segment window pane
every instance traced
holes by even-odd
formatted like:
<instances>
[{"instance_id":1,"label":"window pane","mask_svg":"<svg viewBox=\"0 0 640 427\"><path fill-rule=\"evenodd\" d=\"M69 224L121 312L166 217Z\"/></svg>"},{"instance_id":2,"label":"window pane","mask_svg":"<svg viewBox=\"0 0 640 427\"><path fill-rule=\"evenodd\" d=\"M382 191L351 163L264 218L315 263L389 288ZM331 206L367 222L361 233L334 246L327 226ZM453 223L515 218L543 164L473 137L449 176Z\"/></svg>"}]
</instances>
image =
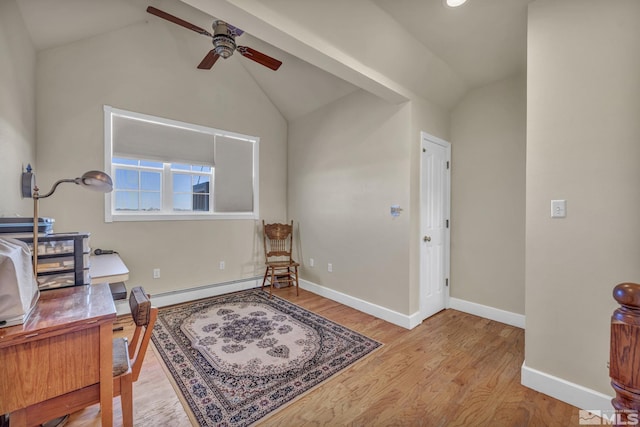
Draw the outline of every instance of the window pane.
<instances>
[{"instance_id":1,"label":"window pane","mask_svg":"<svg viewBox=\"0 0 640 427\"><path fill-rule=\"evenodd\" d=\"M163 164L162 162L158 162L145 160L140 160L140 166L156 168L163 168Z\"/></svg>"},{"instance_id":2,"label":"window pane","mask_svg":"<svg viewBox=\"0 0 640 427\"><path fill-rule=\"evenodd\" d=\"M161 172L152 172L142 171L140 174L141 185L140 188L141 190L156 191L160 192L161 186Z\"/></svg>"},{"instance_id":3,"label":"window pane","mask_svg":"<svg viewBox=\"0 0 640 427\"><path fill-rule=\"evenodd\" d=\"M192 168L192 170L198 172L202 172L211 173L211 166L205 166L193 165Z\"/></svg>"},{"instance_id":4,"label":"window pane","mask_svg":"<svg viewBox=\"0 0 640 427\"><path fill-rule=\"evenodd\" d=\"M139 186L139 182L138 171L134 170L120 169L116 169L115 180L115 189L132 190L138 190Z\"/></svg>"},{"instance_id":5,"label":"window pane","mask_svg":"<svg viewBox=\"0 0 640 427\"><path fill-rule=\"evenodd\" d=\"M112 158L112 163L119 164L137 166L138 164L138 160L122 158L113 157L115 158Z\"/></svg>"},{"instance_id":6,"label":"window pane","mask_svg":"<svg viewBox=\"0 0 640 427\"><path fill-rule=\"evenodd\" d=\"M140 192L140 198L141 210L148 211L159 211L161 208L161 197L159 192Z\"/></svg>"},{"instance_id":7,"label":"window pane","mask_svg":"<svg viewBox=\"0 0 640 427\"><path fill-rule=\"evenodd\" d=\"M138 192L126 191L115 191L115 209L118 211L138 211Z\"/></svg>"},{"instance_id":8,"label":"window pane","mask_svg":"<svg viewBox=\"0 0 640 427\"><path fill-rule=\"evenodd\" d=\"M193 175L192 183L193 187L193 192L209 192L209 188L210 176L197 175Z\"/></svg>"},{"instance_id":9,"label":"window pane","mask_svg":"<svg viewBox=\"0 0 640 427\"><path fill-rule=\"evenodd\" d=\"M176 170L184 170L188 171L191 170L191 165L181 164L172 163L171 165L171 169Z\"/></svg>"},{"instance_id":10,"label":"window pane","mask_svg":"<svg viewBox=\"0 0 640 427\"><path fill-rule=\"evenodd\" d=\"M191 175L185 174L173 174L173 192L175 193L192 192L191 181Z\"/></svg>"},{"instance_id":11,"label":"window pane","mask_svg":"<svg viewBox=\"0 0 640 427\"><path fill-rule=\"evenodd\" d=\"M193 197L193 210L196 211L202 211L206 212L209 211L209 201L210 199L209 194L194 194Z\"/></svg>"},{"instance_id":12,"label":"window pane","mask_svg":"<svg viewBox=\"0 0 640 427\"><path fill-rule=\"evenodd\" d=\"M173 199L173 206L175 211L192 211L192 194L190 193L186 194L174 194Z\"/></svg>"}]
</instances>

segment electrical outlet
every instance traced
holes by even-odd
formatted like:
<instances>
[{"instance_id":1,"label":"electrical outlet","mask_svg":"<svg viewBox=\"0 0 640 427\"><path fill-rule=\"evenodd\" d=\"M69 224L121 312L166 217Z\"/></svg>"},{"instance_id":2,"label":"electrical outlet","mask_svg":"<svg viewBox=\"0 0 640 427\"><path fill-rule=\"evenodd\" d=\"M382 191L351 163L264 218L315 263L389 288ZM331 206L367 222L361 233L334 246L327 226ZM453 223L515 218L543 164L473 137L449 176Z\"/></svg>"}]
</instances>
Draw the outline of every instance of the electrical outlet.
<instances>
[{"instance_id":1,"label":"electrical outlet","mask_svg":"<svg viewBox=\"0 0 640 427\"><path fill-rule=\"evenodd\" d=\"M314 265L315 263L313 258L310 258L309 261L309 265L310 267L314 267Z\"/></svg>"},{"instance_id":2,"label":"electrical outlet","mask_svg":"<svg viewBox=\"0 0 640 427\"><path fill-rule=\"evenodd\" d=\"M160 269L158 268L154 268L153 271L153 278L156 279L160 278Z\"/></svg>"},{"instance_id":3,"label":"electrical outlet","mask_svg":"<svg viewBox=\"0 0 640 427\"><path fill-rule=\"evenodd\" d=\"M220 270L224 270L225 268L225 261L220 261L219 264L219 268Z\"/></svg>"},{"instance_id":4,"label":"electrical outlet","mask_svg":"<svg viewBox=\"0 0 640 427\"><path fill-rule=\"evenodd\" d=\"M328 272L332 272L333 270L333 268L332 263L328 263Z\"/></svg>"}]
</instances>

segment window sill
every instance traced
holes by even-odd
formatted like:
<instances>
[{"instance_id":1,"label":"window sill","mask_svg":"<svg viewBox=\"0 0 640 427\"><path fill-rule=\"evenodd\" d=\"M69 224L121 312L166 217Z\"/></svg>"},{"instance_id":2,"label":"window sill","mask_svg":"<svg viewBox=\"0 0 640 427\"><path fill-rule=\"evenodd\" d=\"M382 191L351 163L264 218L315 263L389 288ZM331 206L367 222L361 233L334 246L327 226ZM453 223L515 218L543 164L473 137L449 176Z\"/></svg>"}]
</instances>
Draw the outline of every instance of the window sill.
<instances>
[{"instance_id":1,"label":"window sill","mask_svg":"<svg viewBox=\"0 0 640 427\"><path fill-rule=\"evenodd\" d=\"M209 220L254 220L258 219L257 215L252 212L250 213L233 213L195 214L191 213L187 214L126 214L108 215L104 218L106 223L115 222L129 222L152 221L178 221Z\"/></svg>"}]
</instances>

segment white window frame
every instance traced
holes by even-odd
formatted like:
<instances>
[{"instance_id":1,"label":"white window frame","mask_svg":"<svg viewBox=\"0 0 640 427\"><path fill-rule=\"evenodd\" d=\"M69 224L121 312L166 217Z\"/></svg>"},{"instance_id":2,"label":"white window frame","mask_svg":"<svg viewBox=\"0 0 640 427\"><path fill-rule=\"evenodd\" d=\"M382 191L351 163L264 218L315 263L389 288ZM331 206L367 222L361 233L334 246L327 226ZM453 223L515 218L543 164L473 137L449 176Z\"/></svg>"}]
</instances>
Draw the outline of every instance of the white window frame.
<instances>
[{"instance_id":1,"label":"white window frame","mask_svg":"<svg viewBox=\"0 0 640 427\"><path fill-rule=\"evenodd\" d=\"M136 221L196 220L239 219L255 220L259 218L259 137L251 136L217 129L120 109L105 105L104 110L105 171L113 175L114 169L112 162L113 154L112 121L114 116L129 118L206 133L214 136L219 136L251 142L253 148L252 152L253 174L252 178L253 192L253 210L249 212L232 212L170 211L164 210L157 212L146 211L121 213L113 210L114 202L114 192L105 194L105 222ZM172 182L163 183L161 190L163 201L163 210L165 205L164 197L172 197ZM215 174L211 181L210 190L210 206L215 209L213 205L214 184ZM164 168L170 167L169 163L165 163ZM183 161L176 161L175 163L186 163Z\"/></svg>"}]
</instances>

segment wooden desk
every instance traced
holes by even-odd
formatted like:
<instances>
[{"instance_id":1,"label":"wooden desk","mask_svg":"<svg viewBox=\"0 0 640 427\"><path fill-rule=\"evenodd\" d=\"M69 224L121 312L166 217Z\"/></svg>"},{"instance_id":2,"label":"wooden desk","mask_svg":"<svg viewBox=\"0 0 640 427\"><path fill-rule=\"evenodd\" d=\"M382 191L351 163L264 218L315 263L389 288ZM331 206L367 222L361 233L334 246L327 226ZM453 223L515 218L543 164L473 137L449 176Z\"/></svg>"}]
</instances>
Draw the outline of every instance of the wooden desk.
<instances>
[{"instance_id":1,"label":"wooden desk","mask_svg":"<svg viewBox=\"0 0 640 427\"><path fill-rule=\"evenodd\" d=\"M116 312L109 286L104 284L90 286L86 285L41 292L39 301L25 324L0 329L0 414L10 413L10 426L32 426L69 413L64 405L56 405L45 410L41 410L48 400L65 395L72 399L79 389L99 383L102 427L111 427L113 422L112 330Z\"/></svg>"}]
</instances>

